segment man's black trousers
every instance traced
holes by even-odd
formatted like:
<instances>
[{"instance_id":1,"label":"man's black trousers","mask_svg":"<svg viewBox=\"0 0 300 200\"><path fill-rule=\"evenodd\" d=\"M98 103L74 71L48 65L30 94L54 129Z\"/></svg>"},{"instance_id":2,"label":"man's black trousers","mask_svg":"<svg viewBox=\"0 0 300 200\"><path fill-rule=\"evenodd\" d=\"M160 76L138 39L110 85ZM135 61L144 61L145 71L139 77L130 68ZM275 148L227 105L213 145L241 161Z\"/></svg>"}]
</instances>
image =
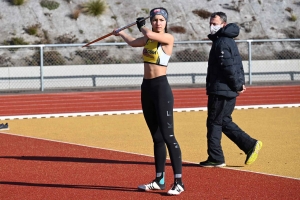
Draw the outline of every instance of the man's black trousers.
<instances>
[{"instance_id":1,"label":"man's black trousers","mask_svg":"<svg viewBox=\"0 0 300 200\"><path fill-rule=\"evenodd\" d=\"M216 95L208 95L208 102L207 131L208 157L208 161L215 162L225 162L225 160L221 145L222 132L232 141L243 151L247 154L255 145L257 140L253 139L233 122L231 116L236 104L236 97L232 98Z\"/></svg>"}]
</instances>

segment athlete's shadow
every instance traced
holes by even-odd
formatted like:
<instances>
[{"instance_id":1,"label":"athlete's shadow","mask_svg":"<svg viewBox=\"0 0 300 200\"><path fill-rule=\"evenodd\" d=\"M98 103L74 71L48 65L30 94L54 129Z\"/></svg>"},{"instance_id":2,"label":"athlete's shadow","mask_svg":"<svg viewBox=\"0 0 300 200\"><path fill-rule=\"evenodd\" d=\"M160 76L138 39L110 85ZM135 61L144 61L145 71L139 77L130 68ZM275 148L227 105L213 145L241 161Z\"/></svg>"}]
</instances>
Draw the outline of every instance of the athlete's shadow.
<instances>
[{"instance_id":1,"label":"athlete's shadow","mask_svg":"<svg viewBox=\"0 0 300 200\"><path fill-rule=\"evenodd\" d=\"M66 162L85 163L99 163L118 164L134 164L149 165L153 165L153 163L152 162L140 161L120 160L114 160L98 158L93 158L73 157L68 157L48 156L2 156L0 159L2 158L7 159L28 160L37 161L62 162Z\"/></svg>"},{"instance_id":2,"label":"athlete's shadow","mask_svg":"<svg viewBox=\"0 0 300 200\"><path fill-rule=\"evenodd\" d=\"M98 190L117 191L136 192L144 192L146 191L142 191L136 188L129 187L115 186L108 186L86 185L82 185L62 184L57 184L37 183L21 182L5 181L0 181L0 185L20 186L39 187L59 188L66 188L71 189L69 188L76 189L87 189ZM167 192L153 191L149 191L148 193L156 194L158 195L165 196L169 196L165 193Z\"/></svg>"},{"instance_id":3,"label":"athlete's shadow","mask_svg":"<svg viewBox=\"0 0 300 200\"><path fill-rule=\"evenodd\" d=\"M0 185L6 185L21 186L40 187L60 188L68 188L85 189L110 190L129 191L137 192L139 190L136 188L125 187L117 186L105 186L87 185L80 185L62 184L56 184L38 183L20 182L2 181L0 181Z\"/></svg>"},{"instance_id":4,"label":"athlete's shadow","mask_svg":"<svg viewBox=\"0 0 300 200\"><path fill-rule=\"evenodd\" d=\"M60 162L66 162L85 163L99 163L118 164L130 164L149 165L154 165L154 161L152 162L143 161L125 160L113 160L97 158L91 158L71 157L65 157L47 156L1 156L0 158L7 159L27 160L39 161ZM192 166L194 167L198 165L191 163L190 163L183 163L183 166ZM167 162L166 165L167 166L171 166L171 163Z\"/></svg>"}]
</instances>

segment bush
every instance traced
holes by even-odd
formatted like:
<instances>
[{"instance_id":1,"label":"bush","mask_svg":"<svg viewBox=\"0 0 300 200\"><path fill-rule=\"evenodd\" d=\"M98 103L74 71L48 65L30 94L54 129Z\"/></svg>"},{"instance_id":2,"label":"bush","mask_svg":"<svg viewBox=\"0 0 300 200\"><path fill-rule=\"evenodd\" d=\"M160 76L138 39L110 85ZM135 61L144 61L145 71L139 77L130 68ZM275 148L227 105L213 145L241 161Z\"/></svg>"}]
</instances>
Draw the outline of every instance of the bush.
<instances>
[{"instance_id":1,"label":"bush","mask_svg":"<svg viewBox=\"0 0 300 200\"><path fill-rule=\"evenodd\" d=\"M106 5L104 1L100 0L92 0L88 2L83 5L83 8L84 12L85 12L91 15L96 16L101 15L106 9Z\"/></svg>"},{"instance_id":2,"label":"bush","mask_svg":"<svg viewBox=\"0 0 300 200\"><path fill-rule=\"evenodd\" d=\"M290 13L292 13L293 9L289 7L288 7L284 9L286 10L286 11Z\"/></svg>"},{"instance_id":3,"label":"bush","mask_svg":"<svg viewBox=\"0 0 300 200\"><path fill-rule=\"evenodd\" d=\"M283 50L277 53L276 53L275 57L276 55L276 59L300 59L300 53L292 50Z\"/></svg>"},{"instance_id":4,"label":"bush","mask_svg":"<svg viewBox=\"0 0 300 200\"><path fill-rule=\"evenodd\" d=\"M30 35L36 35L38 31L38 30L40 27L40 25L38 24L34 24L36 25L27 26L29 27L25 28L25 31Z\"/></svg>"},{"instance_id":5,"label":"bush","mask_svg":"<svg viewBox=\"0 0 300 200\"><path fill-rule=\"evenodd\" d=\"M295 14L291 14L290 20L294 22L297 20L297 16Z\"/></svg>"},{"instance_id":6,"label":"bush","mask_svg":"<svg viewBox=\"0 0 300 200\"><path fill-rule=\"evenodd\" d=\"M48 10L53 10L58 8L60 4L58 2L54 1L46 0L42 0L40 3L41 6L50 9Z\"/></svg>"},{"instance_id":7,"label":"bush","mask_svg":"<svg viewBox=\"0 0 300 200\"><path fill-rule=\"evenodd\" d=\"M64 34L62 35L61 35L55 38L58 42L58 43L63 44L67 44L74 43L79 40L78 39L78 37L77 39L75 35L68 34Z\"/></svg>"},{"instance_id":8,"label":"bush","mask_svg":"<svg viewBox=\"0 0 300 200\"><path fill-rule=\"evenodd\" d=\"M141 63L142 61L142 56L140 57L135 57L131 59L127 60L120 58L113 57L109 57L109 52L106 50L94 50L90 51L76 51L75 55L80 56L83 60L85 64L117 64L124 63L122 64L129 63Z\"/></svg>"},{"instance_id":9,"label":"bush","mask_svg":"<svg viewBox=\"0 0 300 200\"><path fill-rule=\"evenodd\" d=\"M60 53L56 51L47 51L43 53L44 60L44 64L45 66L58 65L63 65L65 64L65 60L64 59Z\"/></svg>"},{"instance_id":10,"label":"bush","mask_svg":"<svg viewBox=\"0 0 300 200\"><path fill-rule=\"evenodd\" d=\"M6 57L2 55L0 55L0 67L5 66L9 66L9 63L11 63L11 57L9 56Z\"/></svg>"},{"instance_id":11,"label":"bush","mask_svg":"<svg viewBox=\"0 0 300 200\"><path fill-rule=\"evenodd\" d=\"M199 9L201 10L193 10L192 12L197 15L200 16L200 17L205 19L210 18L210 17L212 13L203 9Z\"/></svg>"},{"instance_id":12,"label":"bush","mask_svg":"<svg viewBox=\"0 0 300 200\"><path fill-rule=\"evenodd\" d=\"M24 0L11 0L11 3L14 5L22 5L24 2Z\"/></svg>"},{"instance_id":13,"label":"bush","mask_svg":"<svg viewBox=\"0 0 300 200\"><path fill-rule=\"evenodd\" d=\"M178 26L173 26L169 28L170 30L176 33L186 33L186 29L184 27Z\"/></svg>"},{"instance_id":14,"label":"bush","mask_svg":"<svg viewBox=\"0 0 300 200\"><path fill-rule=\"evenodd\" d=\"M47 30L42 29L40 33L41 34L38 34L39 39L40 37L40 41L36 41L35 44L52 44L51 39L50 41L49 35Z\"/></svg>"},{"instance_id":15,"label":"bush","mask_svg":"<svg viewBox=\"0 0 300 200\"><path fill-rule=\"evenodd\" d=\"M194 50L188 49L184 49L186 50L180 51L175 53L176 57L177 58L179 62L194 62L203 61L207 61L208 59L207 53L203 51L204 52L199 51L195 49Z\"/></svg>"},{"instance_id":16,"label":"bush","mask_svg":"<svg viewBox=\"0 0 300 200\"><path fill-rule=\"evenodd\" d=\"M81 10L77 9L76 10L75 9L71 15L71 18L77 20L79 17Z\"/></svg>"},{"instance_id":17,"label":"bush","mask_svg":"<svg viewBox=\"0 0 300 200\"><path fill-rule=\"evenodd\" d=\"M290 26L283 30L281 31L289 38L300 38L300 30L295 27Z\"/></svg>"},{"instance_id":18,"label":"bush","mask_svg":"<svg viewBox=\"0 0 300 200\"><path fill-rule=\"evenodd\" d=\"M25 38L19 37L15 37L11 38L11 39L12 40L4 42L6 45L25 45L30 44L23 39Z\"/></svg>"},{"instance_id":19,"label":"bush","mask_svg":"<svg viewBox=\"0 0 300 200\"><path fill-rule=\"evenodd\" d=\"M83 59L86 64L103 64L106 59L107 59L108 55L108 51L106 50L96 50L94 51L76 51L75 55L77 55L79 56Z\"/></svg>"},{"instance_id":20,"label":"bush","mask_svg":"<svg viewBox=\"0 0 300 200\"><path fill-rule=\"evenodd\" d=\"M65 64L65 60L64 59L60 53L56 51L47 51L43 53L44 62L43 65L46 66L59 65L63 65ZM30 58L27 58L25 59L26 61L29 66L39 66L40 64L40 52L38 51L36 52L35 52L33 56L30 56Z\"/></svg>"},{"instance_id":21,"label":"bush","mask_svg":"<svg viewBox=\"0 0 300 200\"><path fill-rule=\"evenodd\" d=\"M150 12L148 8L142 8L142 12L143 11L147 14L151 13Z\"/></svg>"}]
</instances>

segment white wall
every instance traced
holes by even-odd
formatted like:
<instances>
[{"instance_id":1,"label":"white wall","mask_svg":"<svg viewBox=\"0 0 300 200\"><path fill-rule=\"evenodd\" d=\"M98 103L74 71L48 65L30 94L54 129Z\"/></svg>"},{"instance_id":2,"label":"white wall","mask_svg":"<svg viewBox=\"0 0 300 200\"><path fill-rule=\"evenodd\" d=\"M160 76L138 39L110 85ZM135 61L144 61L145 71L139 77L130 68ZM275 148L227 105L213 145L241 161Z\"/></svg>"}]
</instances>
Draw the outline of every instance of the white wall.
<instances>
[{"instance_id":1,"label":"white wall","mask_svg":"<svg viewBox=\"0 0 300 200\"><path fill-rule=\"evenodd\" d=\"M143 71L143 63L138 64L112 64L90 65L55 66L44 66L43 71L44 77L55 76L70 76L113 75L139 75L142 77L124 77L96 78L96 85L100 87L113 86L137 86L141 84ZM21 89L38 89L41 87L39 79L31 80L10 80L1 80L1 78L32 77L40 77L40 66L30 67L0 67L0 90ZM252 72L286 72L293 71L300 72L300 60L265 60L263 61L251 61ZM93 82L91 78L64 78L50 79L44 78L44 88L56 88L89 87L93 87ZM168 70L168 74L178 74L201 73L206 74L207 66L207 62L182 62L180 63L169 63ZM283 75L258 75L252 76L252 81L291 81L290 75L285 74ZM192 80L191 76L169 76L168 79L171 84L191 84ZM205 83L205 75L203 76L197 76L194 83L201 84ZM243 62L245 72L248 73L248 61ZM294 80L300 80L300 73L294 76ZM246 76L246 80L248 80L249 76Z\"/></svg>"}]
</instances>

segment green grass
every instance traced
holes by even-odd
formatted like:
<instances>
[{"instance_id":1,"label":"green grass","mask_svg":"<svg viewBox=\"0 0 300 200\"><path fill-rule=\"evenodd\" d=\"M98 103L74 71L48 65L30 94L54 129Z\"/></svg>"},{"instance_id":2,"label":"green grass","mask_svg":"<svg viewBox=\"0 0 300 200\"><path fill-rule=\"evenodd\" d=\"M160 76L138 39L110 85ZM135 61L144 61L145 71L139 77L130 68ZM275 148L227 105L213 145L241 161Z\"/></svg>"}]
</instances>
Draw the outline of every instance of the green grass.
<instances>
[{"instance_id":1,"label":"green grass","mask_svg":"<svg viewBox=\"0 0 300 200\"><path fill-rule=\"evenodd\" d=\"M146 14L150 14L148 13L150 12L148 8L142 8L142 12L143 10Z\"/></svg>"},{"instance_id":2,"label":"green grass","mask_svg":"<svg viewBox=\"0 0 300 200\"><path fill-rule=\"evenodd\" d=\"M293 14L291 14L290 20L294 22L297 20L297 16Z\"/></svg>"},{"instance_id":3,"label":"green grass","mask_svg":"<svg viewBox=\"0 0 300 200\"><path fill-rule=\"evenodd\" d=\"M14 37L10 39L12 40L10 41L8 41L7 44L10 45L25 45L30 44L23 39L25 38L19 37Z\"/></svg>"},{"instance_id":4,"label":"green grass","mask_svg":"<svg viewBox=\"0 0 300 200\"><path fill-rule=\"evenodd\" d=\"M27 27L26 30L26 32L30 35L36 35L40 26L37 24L36 25L32 25Z\"/></svg>"},{"instance_id":5,"label":"green grass","mask_svg":"<svg viewBox=\"0 0 300 200\"><path fill-rule=\"evenodd\" d=\"M14 5L22 5L24 2L24 0L11 0L11 3Z\"/></svg>"},{"instance_id":6,"label":"green grass","mask_svg":"<svg viewBox=\"0 0 300 200\"><path fill-rule=\"evenodd\" d=\"M48 10L53 10L58 8L60 4L58 2L54 1L46 0L42 0L40 3L41 6L50 9Z\"/></svg>"},{"instance_id":7,"label":"green grass","mask_svg":"<svg viewBox=\"0 0 300 200\"><path fill-rule=\"evenodd\" d=\"M92 0L86 3L84 3L83 7L85 12L89 14L94 16L98 16L102 14L103 14L106 9L106 5L104 1L100 0Z\"/></svg>"}]
</instances>

